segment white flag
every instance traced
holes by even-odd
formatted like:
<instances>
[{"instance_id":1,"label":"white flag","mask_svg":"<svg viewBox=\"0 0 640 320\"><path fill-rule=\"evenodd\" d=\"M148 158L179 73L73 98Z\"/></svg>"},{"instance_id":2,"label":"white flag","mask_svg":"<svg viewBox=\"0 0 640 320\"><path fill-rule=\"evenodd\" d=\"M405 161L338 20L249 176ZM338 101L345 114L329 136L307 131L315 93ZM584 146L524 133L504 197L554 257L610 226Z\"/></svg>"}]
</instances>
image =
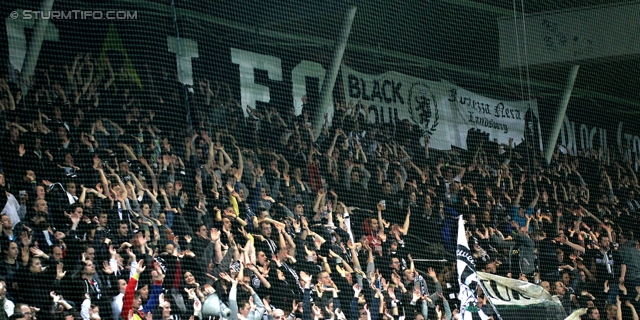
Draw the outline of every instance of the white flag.
<instances>
[{"instance_id":1,"label":"white flag","mask_svg":"<svg viewBox=\"0 0 640 320\"><path fill-rule=\"evenodd\" d=\"M462 320L482 319L490 319L477 305L477 301L476 290L478 285L478 281L475 269L475 264L473 256L470 251L466 237L463 219L461 214L458 219L458 225L457 248L456 252L458 280L460 289L458 297L461 303L460 311Z\"/></svg>"}]
</instances>

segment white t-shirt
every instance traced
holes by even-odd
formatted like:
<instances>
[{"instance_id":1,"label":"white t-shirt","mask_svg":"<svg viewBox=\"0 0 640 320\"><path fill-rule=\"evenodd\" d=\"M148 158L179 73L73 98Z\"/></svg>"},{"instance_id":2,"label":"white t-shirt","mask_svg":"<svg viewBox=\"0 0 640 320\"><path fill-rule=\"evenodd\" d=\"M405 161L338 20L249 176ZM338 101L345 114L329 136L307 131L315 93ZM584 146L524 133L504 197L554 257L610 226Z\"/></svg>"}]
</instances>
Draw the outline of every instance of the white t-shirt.
<instances>
[{"instance_id":1,"label":"white t-shirt","mask_svg":"<svg viewBox=\"0 0 640 320\"><path fill-rule=\"evenodd\" d=\"M14 226L21 221L19 217L18 213L20 209L20 205L17 199L10 193L6 193L8 194L7 198L7 202L4 208L3 207L2 213L6 213L10 218L12 223Z\"/></svg>"}]
</instances>

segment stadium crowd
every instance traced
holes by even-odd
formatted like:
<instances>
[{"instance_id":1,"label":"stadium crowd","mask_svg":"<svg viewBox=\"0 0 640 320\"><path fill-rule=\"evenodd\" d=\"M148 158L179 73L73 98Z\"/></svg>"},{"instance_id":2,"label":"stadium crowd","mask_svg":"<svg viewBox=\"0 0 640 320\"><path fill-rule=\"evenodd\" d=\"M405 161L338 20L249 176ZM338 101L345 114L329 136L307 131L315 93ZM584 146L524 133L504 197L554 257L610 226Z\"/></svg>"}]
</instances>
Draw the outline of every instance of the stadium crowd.
<instances>
[{"instance_id":1,"label":"stadium crowd","mask_svg":"<svg viewBox=\"0 0 640 320\"><path fill-rule=\"evenodd\" d=\"M421 145L422 132L407 120L384 124L370 124L363 103L336 101L331 123L326 117L320 136L312 134L310 102L297 117L292 106L260 106L243 110L227 85L203 79L184 92L174 73L144 67L140 85L127 68L80 53L74 59L40 68L32 78L22 80L18 72L0 79L0 107L5 133L0 146L2 202L0 245L0 319L160 320L205 319L229 306L229 319L454 319L459 316L455 259L457 216L462 214L478 270L536 283L560 299L567 315L579 308L588 308L587 319L636 319L640 295L640 248L635 238L640 210L637 155L625 150L601 148L570 154L560 145L548 165L532 139L504 144L480 138L466 150L441 151L429 148L428 136ZM490 316L494 312L481 291L478 305ZM189 104L192 127L185 121L185 100ZM204 312L210 303L217 310ZM434 262L414 261L417 256Z\"/></svg>"}]
</instances>

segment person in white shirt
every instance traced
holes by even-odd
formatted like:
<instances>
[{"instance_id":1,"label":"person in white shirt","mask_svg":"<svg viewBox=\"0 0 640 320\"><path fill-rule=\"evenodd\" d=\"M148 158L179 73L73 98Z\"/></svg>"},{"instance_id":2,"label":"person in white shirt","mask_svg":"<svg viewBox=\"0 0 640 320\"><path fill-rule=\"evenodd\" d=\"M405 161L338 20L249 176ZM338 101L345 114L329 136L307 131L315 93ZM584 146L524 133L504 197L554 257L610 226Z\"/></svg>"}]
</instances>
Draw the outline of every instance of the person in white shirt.
<instances>
[{"instance_id":1,"label":"person in white shirt","mask_svg":"<svg viewBox=\"0 0 640 320\"><path fill-rule=\"evenodd\" d=\"M19 215L20 208L20 204L13 194L6 192L7 197L7 201L2 211L2 213L4 213L8 215L11 219L12 225L16 225L21 222Z\"/></svg>"},{"instance_id":2,"label":"person in white shirt","mask_svg":"<svg viewBox=\"0 0 640 320\"><path fill-rule=\"evenodd\" d=\"M123 298L126 291L127 283L127 281L122 279L118 280L119 287L119 291L120 293L116 296L113 297L113 300L111 304L113 312L113 319L115 320L119 320L123 305Z\"/></svg>"},{"instance_id":3,"label":"person in white shirt","mask_svg":"<svg viewBox=\"0 0 640 320\"><path fill-rule=\"evenodd\" d=\"M2 304L2 306L7 318L11 317L14 313L15 305L12 301L6 298L6 294L7 292L6 288L6 284L4 280L0 280L0 304Z\"/></svg>"}]
</instances>

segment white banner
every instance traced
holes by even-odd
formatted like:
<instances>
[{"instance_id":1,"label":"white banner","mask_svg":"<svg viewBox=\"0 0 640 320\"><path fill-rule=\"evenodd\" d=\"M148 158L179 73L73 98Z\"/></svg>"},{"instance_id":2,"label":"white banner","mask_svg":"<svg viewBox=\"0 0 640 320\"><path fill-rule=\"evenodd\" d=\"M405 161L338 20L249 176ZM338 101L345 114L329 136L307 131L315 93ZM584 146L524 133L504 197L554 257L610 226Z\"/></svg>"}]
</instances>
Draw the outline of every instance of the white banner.
<instances>
[{"instance_id":1,"label":"white banner","mask_svg":"<svg viewBox=\"0 0 640 320\"><path fill-rule=\"evenodd\" d=\"M562 306L557 297L550 294L540 286L527 282L515 279L508 278L478 271L477 276L478 280L482 282L485 289L485 293L496 307L501 306L517 306L522 307L543 304L548 304L558 306Z\"/></svg>"},{"instance_id":2,"label":"white banner","mask_svg":"<svg viewBox=\"0 0 640 320\"><path fill-rule=\"evenodd\" d=\"M458 296L462 308L460 308L461 315L461 319L466 320L474 319L474 313L481 319L490 319L478 306L477 293L478 283L479 279L475 270L475 265L474 258L469 248L462 215L461 214L458 218L457 249L456 250L456 264L458 277L458 281L460 290Z\"/></svg>"},{"instance_id":3,"label":"white banner","mask_svg":"<svg viewBox=\"0 0 640 320\"><path fill-rule=\"evenodd\" d=\"M534 141L534 146L538 145L542 149L542 142L539 128L537 100L523 101L507 101L488 98L453 85L448 85L450 94L441 104L449 102L452 116L450 127L459 129L453 132L451 144L467 150L467 134L469 129L474 128L489 134L489 139L501 143L508 144L509 138L513 138L515 143L520 143L525 137L525 132L529 132L529 138Z\"/></svg>"},{"instance_id":4,"label":"white banner","mask_svg":"<svg viewBox=\"0 0 640 320\"><path fill-rule=\"evenodd\" d=\"M450 129L448 119L450 120L449 107L440 105L443 96L447 96L447 88L440 82L429 81L392 71L377 75L363 74L343 65L342 70L343 83L345 88L346 101L361 101L366 107L370 123L388 123L406 119L422 128L423 136L430 136L430 146L435 149L448 150L451 146L449 135Z\"/></svg>"},{"instance_id":5,"label":"white banner","mask_svg":"<svg viewBox=\"0 0 640 320\"><path fill-rule=\"evenodd\" d=\"M423 136L430 136L430 146L436 149L447 150L454 146L467 150L467 139L468 131L473 128L488 133L490 139L497 139L498 143L508 143L509 138L514 138L515 143L520 143L525 137L525 127L529 127L530 136L541 149L542 145L538 123L538 110L536 101L505 101L487 98L446 82L429 81L391 71L377 75L371 75L358 72L343 65L342 70L343 82L347 101L361 101L366 107L370 123L388 123L407 119L421 128Z\"/></svg>"},{"instance_id":6,"label":"white banner","mask_svg":"<svg viewBox=\"0 0 640 320\"><path fill-rule=\"evenodd\" d=\"M535 284L482 272L476 272L476 278L481 284L483 291L490 301L496 308L504 320L519 318L522 314L527 313L541 319L576 320L582 315L586 313L586 309L581 309L575 310L571 315L566 315L558 296L553 296L540 286Z\"/></svg>"}]
</instances>

